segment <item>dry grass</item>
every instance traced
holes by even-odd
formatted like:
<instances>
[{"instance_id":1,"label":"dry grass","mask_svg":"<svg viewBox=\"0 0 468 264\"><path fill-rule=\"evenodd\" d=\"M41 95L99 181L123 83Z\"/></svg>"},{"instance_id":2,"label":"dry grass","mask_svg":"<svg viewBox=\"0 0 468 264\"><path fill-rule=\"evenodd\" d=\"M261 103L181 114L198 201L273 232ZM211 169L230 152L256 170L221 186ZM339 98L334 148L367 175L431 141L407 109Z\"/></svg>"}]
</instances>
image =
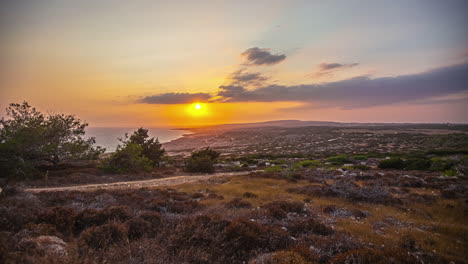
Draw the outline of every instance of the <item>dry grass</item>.
<instances>
[{"instance_id":1,"label":"dry grass","mask_svg":"<svg viewBox=\"0 0 468 264\"><path fill-rule=\"evenodd\" d=\"M306 197L305 195L295 194L287 192L287 189L302 186L305 182L298 182L294 183L286 180L280 180L265 178L250 178L247 176L238 176L229 178L229 181L219 184L211 184L206 182L202 182L197 184L184 184L174 187L176 190L184 192L195 192L199 190L209 190L223 196L226 200L230 200L241 197L255 206L258 206L267 202L277 200L286 200L303 201ZM201 203L208 205L212 205L224 202L223 201L215 200L206 200ZM246 192L254 193L258 197L243 197Z\"/></svg>"},{"instance_id":2,"label":"dry grass","mask_svg":"<svg viewBox=\"0 0 468 264\"><path fill-rule=\"evenodd\" d=\"M346 232L355 237L366 244L388 247L397 243L405 235L412 237L420 248L425 251L435 253L454 261L463 263L467 256L465 250L468 246L468 227L465 222L468 214L468 204L463 200L448 200L439 198L439 190L427 188L405 188L409 193L420 195L428 195L436 197L435 202L430 204L418 202L409 202L399 206L350 201L346 199L335 197L325 197L321 196L311 197L308 206L312 211L317 212L327 206L335 206L351 210L355 209L368 212L368 217L359 219L353 218L341 218L331 220L337 232ZM311 184L305 181L292 182L268 178L251 178L247 176L233 177L227 182L220 184L208 184L186 185L176 186L177 190L189 192L204 189L208 189L229 199L242 196L243 192L251 192L256 194L259 198L243 198L256 206L275 200L283 200L302 201L307 200L308 195L296 194L287 192L288 189ZM206 200L206 204L212 205L220 202L213 200ZM393 219L387 224L385 219ZM327 217L324 213L323 217Z\"/></svg>"}]
</instances>

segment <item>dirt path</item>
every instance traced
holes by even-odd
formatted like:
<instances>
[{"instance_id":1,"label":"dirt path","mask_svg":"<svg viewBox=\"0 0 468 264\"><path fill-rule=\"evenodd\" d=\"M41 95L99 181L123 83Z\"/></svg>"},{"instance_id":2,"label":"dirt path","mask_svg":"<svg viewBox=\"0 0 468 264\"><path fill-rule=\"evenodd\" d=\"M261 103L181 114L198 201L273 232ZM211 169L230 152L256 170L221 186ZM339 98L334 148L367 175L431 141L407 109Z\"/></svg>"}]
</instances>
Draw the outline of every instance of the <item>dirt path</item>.
<instances>
[{"instance_id":1,"label":"dirt path","mask_svg":"<svg viewBox=\"0 0 468 264\"><path fill-rule=\"evenodd\" d=\"M214 178L218 178L223 177L245 175L251 173L250 171L245 171L243 172L234 172L220 173L201 175L187 175L156 179L149 180L120 182L99 184L92 184L72 186L62 187L38 188L32 188L24 189L24 191L36 193L39 192L72 191L90 191L98 189L136 189L144 187L171 186L185 183L189 183L206 180Z\"/></svg>"}]
</instances>

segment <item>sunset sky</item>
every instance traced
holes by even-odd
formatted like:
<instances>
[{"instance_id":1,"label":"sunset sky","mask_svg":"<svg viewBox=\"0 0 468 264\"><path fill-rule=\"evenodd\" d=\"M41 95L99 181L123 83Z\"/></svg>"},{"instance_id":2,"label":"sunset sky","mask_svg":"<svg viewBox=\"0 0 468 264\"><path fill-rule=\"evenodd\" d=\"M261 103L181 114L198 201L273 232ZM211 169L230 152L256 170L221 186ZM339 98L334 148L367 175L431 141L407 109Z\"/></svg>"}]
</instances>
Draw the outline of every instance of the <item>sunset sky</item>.
<instances>
[{"instance_id":1,"label":"sunset sky","mask_svg":"<svg viewBox=\"0 0 468 264\"><path fill-rule=\"evenodd\" d=\"M290 119L353 122L451 122L468 123L468 1L442 0L342 1L251 1L202 1L32 0L1 0L0 5L0 105L2 116L8 103L26 101L43 111L72 113L94 126L128 127L133 126L168 127Z\"/></svg>"}]
</instances>

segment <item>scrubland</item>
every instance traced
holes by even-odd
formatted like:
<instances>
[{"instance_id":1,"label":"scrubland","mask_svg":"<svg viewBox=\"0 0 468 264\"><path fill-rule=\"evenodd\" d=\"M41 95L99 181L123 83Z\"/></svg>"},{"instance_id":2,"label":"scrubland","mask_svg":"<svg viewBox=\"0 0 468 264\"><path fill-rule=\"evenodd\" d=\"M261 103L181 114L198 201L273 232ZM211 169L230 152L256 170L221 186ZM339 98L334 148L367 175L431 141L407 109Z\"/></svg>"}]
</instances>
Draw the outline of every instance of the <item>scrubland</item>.
<instances>
[{"instance_id":1,"label":"scrubland","mask_svg":"<svg viewBox=\"0 0 468 264\"><path fill-rule=\"evenodd\" d=\"M214 179L194 184L183 184L171 188L144 188L136 190L100 190L85 192L28 193L12 187L4 189L0 202L0 262L7 263L264 263L466 263L468 244L466 218L468 214L467 180L462 177L442 177L435 173L371 169L344 176L332 172L313 169L302 169L295 176L286 178L279 172L256 172L248 175Z\"/></svg>"}]
</instances>

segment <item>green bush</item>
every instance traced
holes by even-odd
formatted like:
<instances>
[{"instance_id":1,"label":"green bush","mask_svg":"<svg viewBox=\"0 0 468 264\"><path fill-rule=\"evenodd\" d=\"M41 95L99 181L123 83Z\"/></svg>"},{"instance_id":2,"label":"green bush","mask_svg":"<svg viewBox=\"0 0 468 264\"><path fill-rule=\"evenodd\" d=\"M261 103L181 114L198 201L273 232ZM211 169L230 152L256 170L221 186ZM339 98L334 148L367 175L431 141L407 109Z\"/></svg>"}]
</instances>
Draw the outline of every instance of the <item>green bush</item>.
<instances>
[{"instance_id":1,"label":"green bush","mask_svg":"<svg viewBox=\"0 0 468 264\"><path fill-rule=\"evenodd\" d=\"M306 160L296 163L295 166L297 168L316 168L322 165L322 163L318 160Z\"/></svg>"},{"instance_id":2,"label":"green bush","mask_svg":"<svg viewBox=\"0 0 468 264\"><path fill-rule=\"evenodd\" d=\"M465 155L458 161L455 167L455 168L460 176L464 176L468 175L468 155Z\"/></svg>"},{"instance_id":3,"label":"green bush","mask_svg":"<svg viewBox=\"0 0 468 264\"><path fill-rule=\"evenodd\" d=\"M107 171L115 173L141 172L142 171L151 171L153 167L153 162L146 157L142 156L142 152L143 148L139 145L130 143L131 144L127 144L122 148L118 148L116 152L104 163L103 168Z\"/></svg>"},{"instance_id":4,"label":"green bush","mask_svg":"<svg viewBox=\"0 0 468 264\"><path fill-rule=\"evenodd\" d=\"M435 171L443 171L450 170L456 163L455 161L450 159L437 157L431 159L431 165L430 170Z\"/></svg>"},{"instance_id":5,"label":"green bush","mask_svg":"<svg viewBox=\"0 0 468 264\"><path fill-rule=\"evenodd\" d=\"M447 170L443 172L443 175L448 176L457 176L457 172L454 170Z\"/></svg>"},{"instance_id":6,"label":"green bush","mask_svg":"<svg viewBox=\"0 0 468 264\"><path fill-rule=\"evenodd\" d=\"M378 168L383 169L402 169L406 166L405 165L404 161L400 158L392 158L388 159L385 159L379 162L381 163L378 164Z\"/></svg>"},{"instance_id":7,"label":"green bush","mask_svg":"<svg viewBox=\"0 0 468 264\"><path fill-rule=\"evenodd\" d=\"M354 158L352 159L359 160L366 160L369 158L365 155L357 155L352 157Z\"/></svg>"},{"instance_id":8,"label":"green bush","mask_svg":"<svg viewBox=\"0 0 468 264\"><path fill-rule=\"evenodd\" d=\"M419 158L413 158L406 160L404 163L404 169L409 170L428 170L431 166L431 161L427 159Z\"/></svg>"},{"instance_id":9,"label":"green bush","mask_svg":"<svg viewBox=\"0 0 468 264\"><path fill-rule=\"evenodd\" d=\"M264 169L264 172L272 173L281 172L282 170L281 166L279 165L275 165Z\"/></svg>"},{"instance_id":10,"label":"green bush","mask_svg":"<svg viewBox=\"0 0 468 264\"><path fill-rule=\"evenodd\" d=\"M330 157L326 159L326 161L332 163L334 165L339 165L350 162L348 156L344 155L338 155L336 156Z\"/></svg>"},{"instance_id":11,"label":"green bush","mask_svg":"<svg viewBox=\"0 0 468 264\"><path fill-rule=\"evenodd\" d=\"M300 179L301 179L301 175L292 171L290 171L286 173L285 172L284 176L286 180L291 182L295 182Z\"/></svg>"},{"instance_id":12,"label":"green bush","mask_svg":"<svg viewBox=\"0 0 468 264\"><path fill-rule=\"evenodd\" d=\"M186 162L185 167L186 171L194 173L196 172L207 173L213 173L214 171L214 165L216 162L220 154L210 148L205 149L193 152L191 156Z\"/></svg>"}]
</instances>

